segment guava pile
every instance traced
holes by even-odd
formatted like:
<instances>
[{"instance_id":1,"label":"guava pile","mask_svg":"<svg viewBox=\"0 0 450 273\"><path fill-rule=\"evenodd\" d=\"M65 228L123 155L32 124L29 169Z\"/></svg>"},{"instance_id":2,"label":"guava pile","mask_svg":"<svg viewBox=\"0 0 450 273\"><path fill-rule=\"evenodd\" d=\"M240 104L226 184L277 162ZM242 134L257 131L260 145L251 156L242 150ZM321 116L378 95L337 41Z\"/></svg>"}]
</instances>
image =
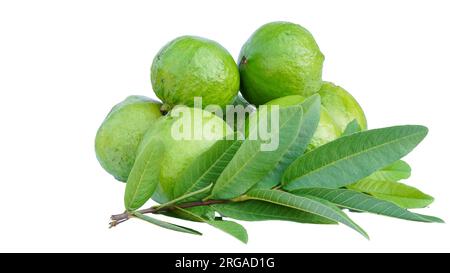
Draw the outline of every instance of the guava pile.
<instances>
[{"instance_id":1,"label":"guava pile","mask_svg":"<svg viewBox=\"0 0 450 273\"><path fill-rule=\"evenodd\" d=\"M367 122L362 108L351 94L340 86L322 79L324 57L311 33L300 25L288 22L272 22L258 28L244 44L236 62L227 50L215 41L195 36L181 36L167 43L155 56L151 65L150 78L154 93L159 101L143 96L130 96L113 107L104 120L97 132L95 143L96 156L102 167L117 180L127 183L125 197L126 212L112 217L112 226L130 218L138 218L169 229L196 234L194 230L152 218L148 214L163 214L182 219L207 223L229 233L242 241L246 241L246 234L235 222L224 220L226 216L242 220L290 220L298 222L328 224L339 220L309 211L256 200L256 193L221 199L213 198L216 180L226 180L220 172L234 164L233 155L245 157L245 153L241 151L246 144L236 144L226 137L232 135L244 143L248 134L237 128L236 124L248 124L251 116L257 116L264 106L286 109L279 117L295 117L300 123L306 116L308 107L313 109L317 103L317 121L304 148L300 151L287 151L289 162L293 162L304 153L311 153L330 142L355 133L362 133L367 130ZM227 105L240 105L249 109L245 116L231 124L211 109L220 109L227 113ZM266 177L272 177L270 190L282 190L281 181L277 181L287 166L281 164L286 158L280 156L275 168ZM199 118L181 126L184 132L188 131L193 137L181 139L174 137L174 128L182 120L180 113ZM257 181L247 181L259 176L247 175L245 183L252 183L252 189L269 190ZM242 172L256 172L257 162L247 171L245 164L234 167L241 170L234 175L239 176ZM417 190L416 195L424 200L422 207L430 204L433 198ZM408 208L387 195L382 200L404 209ZM384 168L410 168L402 161L397 161ZM150 199L159 203L146 210L137 210ZM354 193L366 195L354 187ZM254 219L247 215L249 211L255 214ZM267 158L273 156L276 152L267 153ZM228 189L232 194L236 186ZM193 176L197 180L188 182ZM194 137L199 130L203 133ZM200 97L202 105L197 105ZM198 120L200 127L194 125ZM254 200L245 200L252 196ZM199 187L199 180L204 187ZM343 187L349 191L351 187Z\"/></svg>"}]
</instances>

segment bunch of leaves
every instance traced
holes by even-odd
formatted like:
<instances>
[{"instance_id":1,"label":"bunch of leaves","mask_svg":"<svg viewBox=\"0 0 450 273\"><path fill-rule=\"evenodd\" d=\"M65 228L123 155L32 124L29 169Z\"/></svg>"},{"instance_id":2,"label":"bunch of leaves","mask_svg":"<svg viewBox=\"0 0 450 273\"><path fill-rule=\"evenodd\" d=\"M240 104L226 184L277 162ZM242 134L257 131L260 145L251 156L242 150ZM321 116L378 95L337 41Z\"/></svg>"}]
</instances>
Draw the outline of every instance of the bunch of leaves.
<instances>
[{"instance_id":1,"label":"bunch of leaves","mask_svg":"<svg viewBox=\"0 0 450 273\"><path fill-rule=\"evenodd\" d=\"M407 209L425 207L433 202L433 198L417 189L398 181L409 178L411 170L408 164L400 159L413 150L427 135L427 128L419 125L408 125L361 131L356 121L350 122L341 137L307 153L305 151L318 125L320 117L320 97L316 94L299 105L279 108L279 147L273 151L263 151L259 148L264 141L260 139L230 140L224 139L219 141L192 163L178 180L174 189L175 199L143 210L139 210L151 197L158 185L159 165L158 155L164 151L158 143L150 143L138 156L127 182L125 194L125 213L112 216L112 226L134 217L168 229L194 234L202 234L192 229L159 220L144 214L163 214L181 219L205 223L226 232L243 242L247 242L248 236L246 230L239 224L229 219L248 221L281 220L314 224L344 224L367 238L367 233L348 216L346 211L372 213L406 220L424 222L444 222L439 218L416 213Z\"/></svg>"}]
</instances>

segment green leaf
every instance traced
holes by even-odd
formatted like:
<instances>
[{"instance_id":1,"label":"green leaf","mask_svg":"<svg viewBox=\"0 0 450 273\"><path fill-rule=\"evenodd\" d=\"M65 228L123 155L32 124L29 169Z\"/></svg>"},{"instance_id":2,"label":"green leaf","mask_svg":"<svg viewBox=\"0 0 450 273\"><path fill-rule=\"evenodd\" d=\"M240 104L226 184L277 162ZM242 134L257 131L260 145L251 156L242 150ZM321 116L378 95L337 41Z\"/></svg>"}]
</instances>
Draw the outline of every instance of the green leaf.
<instances>
[{"instance_id":1,"label":"green leaf","mask_svg":"<svg viewBox=\"0 0 450 273\"><path fill-rule=\"evenodd\" d=\"M433 216L425 215L417 213L416 214L420 216L421 216L421 217L426 219L430 222L441 223L445 223L445 221L437 217Z\"/></svg>"},{"instance_id":2,"label":"green leaf","mask_svg":"<svg viewBox=\"0 0 450 273\"><path fill-rule=\"evenodd\" d=\"M129 175L126 185L124 201L126 210L133 211L139 208L147 202L155 191L157 185L158 185L161 161L160 157L164 150L163 145L161 145L159 141L154 140L149 142L137 156L136 160Z\"/></svg>"},{"instance_id":3,"label":"green leaf","mask_svg":"<svg viewBox=\"0 0 450 273\"><path fill-rule=\"evenodd\" d=\"M291 192L296 195L307 196L313 196L321 198L341 207L344 207L353 210L364 212L368 212L407 220L423 222L434 222L429 218L421 216L423 215L416 214L398 206L391 202L377 199L366 194L360 193L356 191L343 189L308 188L310 189L302 189ZM443 221L439 219L441 223Z\"/></svg>"},{"instance_id":4,"label":"green leaf","mask_svg":"<svg viewBox=\"0 0 450 273\"><path fill-rule=\"evenodd\" d=\"M284 107L279 109L279 128L272 128L272 134L279 137L279 143L278 148L273 151L265 151L261 149L261 144L267 143L260 138L256 140L245 139L238 151L219 177L212 191L210 198L219 199L230 199L241 195L246 192L274 169L278 166L279 161L284 157L286 151L297 137L300 128L302 116L302 108L299 106L293 106L289 107ZM271 124L271 120L276 116L267 115L269 120L268 124ZM261 122L267 122L266 119Z\"/></svg>"},{"instance_id":5,"label":"green leaf","mask_svg":"<svg viewBox=\"0 0 450 273\"><path fill-rule=\"evenodd\" d=\"M227 233L244 243L248 243L248 236L247 232L243 226L235 222L226 220L211 220L206 222L206 223L219 229L226 233Z\"/></svg>"},{"instance_id":6,"label":"green leaf","mask_svg":"<svg viewBox=\"0 0 450 273\"><path fill-rule=\"evenodd\" d=\"M348 123L342 134L342 136L345 136L360 132L361 130L361 128L357 120L355 119Z\"/></svg>"},{"instance_id":7,"label":"green leaf","mask_svg":"<svg viewBox=\"0 0 450 273\"><path fill-rule=\"evenodd\" d=\"M323 199L312 197L307 197L299 196L289 193L277 190L267 190L253 190L247 193L246 196L251 199L265 201L311 213L324 217L333 221L339 222L353 229L361 234L368 239L369 238L366 232L349 218L346 214L333 204Z\"/></svg>"},{"instance_id":8,"label":"green leaf","mask_svg":"<svg viewBox=\"0 0 450 273\"><path fill-rule=\"evenodd\" d=\"M409 178L411 174L411 168L405 161L399 160L388 166L381 169L364 179L375 180L390 181L395 182L400 180Z\"/></svg>"},{"instance_id":9,"label":"green leaf","mask_svg":"<svg viewBox=\"0 0 450 273\"><path fill-rule=\"evenodd\" d=\"M302 188L318 187L325 188L338 188L350 184L370 175L377 170L395 162L407 154L422 141L428 132L427 128L422 126L406 125L365 131L342 137L326 144L304 155L291 164L285 172L283 176L283 188L290 191Z\"/></svg>"},{"instance_id":10,"label":"green leaf","mask_svg":"<svg viewBox=\"0 0 450 273\"><path fill-rule=\"evenodd\" d=\"M242 141L234 137L233 140L227 140L225 139L217 141L212 147L195 159L186 169L175 184L174 191L174 196L177 197L194 192L207 186L215 182L241 145ZM186 200L187 201L195 199L199 200L207 196L205 195L200 196L198 195L193 198Z\"/></svg>"},{"instance_id":11,"label":"green leaf","mask_svg":"<svg viewBox=\"0 0 450 273\"><path fill-rule=\"evenodd\" d=\"M202 235L203 234L193 229L174 224L168 222L162 221L152 217L142 214L138 212L134 212L133 215L137 218L164 228L175 231L187 233L198 235Z\"/></svg>"},{"instance_id":12,"label":"green leaf","mask_svg":"<svg viewBox=\"0 0 450 273\"><path fill-rule=\"evenodd\" d=\"M315 214L310 213L271 203L257 200L250 200L246 201L212 205L213 209L220 213L223 216L233 218L238 220L251 221L280 220L302 223L321 224L337 224L336 222Z\"/></svg>"},{"instance_id":13,"label":"green leaf","mask_svg":"<svg viewBox=\"0 0 450 273\"><path fill-rule=\"evenodd\" d=\"M285 169L300 156L303 154L311 140L317 128L320 118L321 105L320 103L320 95L313 95L300 104L303 110L303 117L299 120L300 126L296 138L291 139L291 143L288 144L284 150L284 153L280 155L280 160L273 170L266 175L260 182L253 187L258 188L269 189L281 183L282 176Z\"/></svg>"},{"instance_id":14,"label":"green leaf","mask_svg":"<svg viewBox=\"0 0 450 273\"><path fill-rule=\"evenodd\" d=\"M390 181L384 181L365 179L361 181L353 184L347 185L347 188L361 192L369 194L380 199L390 201L394 203L403 208L422 208L427 206L431 204L434 200L433 196L428 195L413 187L402 183Z\"/></svg>"},{"instance_id":15,"label":"green leaf","mask_svg":"<svg viewBox=\"0 0 450 273\"><path fill-rule=\"evenodd\" d=\"M191 214L192 219L193 218L197 218L198 222L203 222L208 224L223 231L223 232L227 233L232 236L244 243L248 243L248 236L247 232L243 226L235 222L231 221L219 220L215 220L205 219L184 209L180 208L176 209L179 210L186 214Z\"/></svg>"}]
</instances>

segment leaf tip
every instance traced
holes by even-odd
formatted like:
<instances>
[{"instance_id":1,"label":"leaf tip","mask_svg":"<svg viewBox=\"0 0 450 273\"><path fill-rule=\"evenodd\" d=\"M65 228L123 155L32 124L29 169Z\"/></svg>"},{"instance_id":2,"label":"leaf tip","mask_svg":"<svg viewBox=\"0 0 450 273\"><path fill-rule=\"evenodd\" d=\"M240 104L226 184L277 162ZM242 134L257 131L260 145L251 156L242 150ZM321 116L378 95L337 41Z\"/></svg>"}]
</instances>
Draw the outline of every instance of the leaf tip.
<instances>
[{"instance_id":1,"label":"leaf tip","mask_svg":"<svg viewBox=\"0 0 450 273\"><path fill-rule=\"evenodd\" d=\"M368 241L370 241L370 237L365 231L363 235Z\"/></svg>"},{"instance_id":2,"label":"leaf tip","mask_svg":"<svg viewBox=\"0 0 450 273\"><path fill-rule=\"evenodd\" d=\"M446 224L446 222L442 219L438 217L433 217L433 222L435 223Z\"/></svg>"},{"instance_id":3,"label":"leaf tip","mask_svg":"<svg viewBox=\"0 0 450 273\"><path fill-rule=\"evenodd\" d=\"M428 127L427 127L423 125L415 125L415 127L419 129L423 134L424 139L425 137L425 135L426 137L429 131Z\"/></svg>"}]
</instances>

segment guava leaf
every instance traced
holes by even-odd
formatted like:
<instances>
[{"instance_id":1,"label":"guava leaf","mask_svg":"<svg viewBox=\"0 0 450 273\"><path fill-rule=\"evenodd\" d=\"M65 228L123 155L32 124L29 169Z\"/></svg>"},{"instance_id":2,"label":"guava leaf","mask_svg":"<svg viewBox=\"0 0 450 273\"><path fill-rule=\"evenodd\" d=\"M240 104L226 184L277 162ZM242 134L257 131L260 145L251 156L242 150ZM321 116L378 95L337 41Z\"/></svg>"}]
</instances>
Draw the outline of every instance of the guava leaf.
<instances>
[{"instance_id":1,"label":"guava leaf","mask_svg":"<svg viewBox=\"0 0 450 273\"><path fill-rule=\"evenodd\" d=\"M261 146L264 142L260 137L255 140L249 139L244 140L241 146L233 158L220 175L212 191L210 198L219 199L230 199L241 195L246 192L278 166L280 160L284 157L286 152L297 137L301 128L302 110L301 106L292 106L290 107L284 107L279 109L279 124L278 128L272 128L272 134L278 136L278 148L272 151L267 151L261 150ZM272 115L267 115L268 124L271 124Z\"/></svg>"},{"instance_id":2,"label":"guava leaf","mask_svg":"<svg viewBox=\"0 0 450 273\"><path fill-rule=\"evenodd\" d=\"M410 125L406 125L365 131L342 137L326 144L304 155L298 159L287 168L283 176L282 183L285 190L291 191L302 188L318 187L323 188L338 188L353 183L398 160L407 154L422 141L428 131L426 127Z\"/></svg>"},{"instance_id":3,"label":"guava leaf","mask_svg":"<svg viewBox=\"0 0 450 273\"><path fill-rule=\"evenodd\" d=\"M434 216L425 215L417 213L416 214L418 215L425 219L426 219L430 222L441 223L445 223L445 221L444 220Z\"/></svg>"},{"instance_id":4,"label":"guava leaf","mask_svg":"<svg viewBox=\"0 0 450 273\"><path fill-rule=\"evenodd\" d=\"M361 131L361 128L357 120L355 119L352 120L352 121L348 123L342 134L342 136L345 136L353 134Z\"/></svg>"},{"instance_id":5,"label":"guava leaf","mask_svg":"<svg viewBox=\"0 0 450 273\"><path fill-rule=\"evenodd\" d=\"M237 220L252 221L279 220L289 221L301 223L322 224L337 224L336 222L315 214L310 213L271 203L257 200L250 200L246 201L212 205L213 209L223 216L233 218Z\"/></svg>"},{"instance_id":6,"label":"guava leaf","mask_svg":"<svg viewBox=\"0 0 450 273\"><path fill-rule=\"evenodd\" d=\"M298 196L291 193L285 192L278 190L270 190L258 189L247 192L246 196L251 199L265 201L303 211L319 215L333 221L341 223L355 230L368 239L367 233L347 216L347 215L336 206L328 201L320 198L309 196Z\"/></svg>"},{"instance_id":7,"label":"guava leaf","mask_svg":"<svg viewBox=\"0 0 450 273\"><path fill-rule=\"evenodd\" d=\"M139 219L143 220L150 223L154 224L160 227L175 231L187 233L197 235L201 235L203 234L193 229L174 224L168 222L162 221L152 217L142 214L138 212L134 212L133 215Z\"/></svg>"},{"instance_id":8,"label":"guava leaf","mask_svg":"<svg viewBox=\"0 0 450 273\"><path fill-rule=\"evenodd\" d=\"M321 105L320 103L320 95L313 95L302 103L303 114L302 119L298 121L301 125L296 138L292 139L290 144L284 149L284 153L280 155L280 159L275 168L271 171L259 182L253 188L258 188L269 189L281 183L281 178L285 169L300 156L304 153L314 134L317 128L320 118Z\"/></svg>"},{"instance_id":9,"label":"guava leaf","mask_svg":"<svg viewBox=\"0 0 450 273\"><path fill-rule=\"evenodd\" d=\"M429 205L434 201L433 197L413 187L399 182L378 180L365 179L356 183L345 186L350 189L369 194L377 198L384 200L390 201L394 203L403 208L421 208L425 207Z\"/></svg>"},{"instance_id":10,"label":"guava leaf","mask_svg":"<svg viewBox=\"0 0 450 273\"><path fill-rule=\"evenodd\" d=\"M164 147L158 140L151 140L137 156L136 160L129 175L126 185L124 201L126 210L133 211L139 208L147 202L154 192L159 181L159 176L161 164L161 159L160 157L163 153Z\"/></svg>"},{"instance_id":11,"label":"guava leaf","mask_svg":"<svg viewBox=\"0 0 450 273\"><path fill-rule=\"evenodd\" d=\"M309 189L302 189L291 192L296 195L305 196L315 196L326 200L338 206L347 208L353 210L364 212L368 212L391 217L398 218L406 220L424 222L436 222L431 219L418 214L416 214L398 206L394 203L378 199L368 195L356 191L344 189L307 188ZM444 222L440 219L436 218L435 221Z\"/></svg>"},{"instance_id":12,"label":"guava leaf","mask_svg":"<svg viewBox=\"0 0 450 273\"><path fill-rule=\"evenodd\" d=\"M248 243L248 234L244 227L241 225L233 221L225 220L212 220L205 222L212 226L223 231L223 232L227 233L244 243Z\"/></svg>"},{"instance_id":13,"label":"guava leaf","mask_svg":"<svg viewBox=\"0 0 450 273\"><path fill-rule=\"evenodd\" d=\"M372 180L389 181L396 182L400 180L409 178L411 175L411 168L405 161L399 160L390 165L383 168L375 172L366 178L362 179L364 180L367 179Z\"/></svg>"},{"instance_id":14,"label":"guava leaf","mask_svg":"<svg viewBox=\"0 0 450 273\"><path fill-rule=\"evenodd\" d=\"M207 186L215 182L241 145L243 142L235 137L231 140L227 140L225 139L217 141L212 147L195 159L187 168L183 173L175 184L174 193L175 198L187 194L194 192ZM207 195L205 192L202 196L198 195L194 196L190 199L186 199L185 201L196 199L201 199Z\"/></svg>"},{"instance_id":15,"label":"guava leaf","mask_svg":"<svg viewBox=\"0 0 450 273\"><path fill-rule=\"evenodd\" d=\"M214 220L206 219L195 214L192 214L191 212L181 208L177 208L177 210L181 211L186 214L188 215L190 214L192 218L197 218L198 221L206 223L216 228L221 230L226 233L227 233L232 236L244 243L248 243L248 236L247 232L243 226L237 223L232 221L218 220Z\"/></svg>"}]
</instances>

